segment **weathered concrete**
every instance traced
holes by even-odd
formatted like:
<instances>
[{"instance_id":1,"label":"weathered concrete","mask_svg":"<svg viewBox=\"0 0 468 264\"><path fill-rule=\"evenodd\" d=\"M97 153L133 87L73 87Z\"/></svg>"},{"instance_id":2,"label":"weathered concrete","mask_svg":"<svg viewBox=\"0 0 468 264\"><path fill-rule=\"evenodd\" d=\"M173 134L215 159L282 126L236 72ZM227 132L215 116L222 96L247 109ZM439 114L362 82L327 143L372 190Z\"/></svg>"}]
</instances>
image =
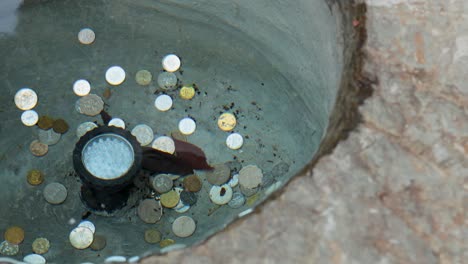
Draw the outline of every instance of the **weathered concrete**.
<instances>
[{"instance_id":1,"label":"weathered concrete","mask_svg":"<svg viewBox=\"0 0 468 264\"><path fill-rule=\"evenodd\" d=\"M292 181L282 195L262 208L260 212L240 222L197 247L146 259L144 263L461 263L468 258L466 219L468 180L468 93L465 70L468 63L467 6L463 0L442 1L404 0L368 0L368 41L365 47L366 59L365 70L378 78L374 94L361 108L365 122L334 150L332 154L321 159L313 171Z\"/></svg>"}]
</instances>

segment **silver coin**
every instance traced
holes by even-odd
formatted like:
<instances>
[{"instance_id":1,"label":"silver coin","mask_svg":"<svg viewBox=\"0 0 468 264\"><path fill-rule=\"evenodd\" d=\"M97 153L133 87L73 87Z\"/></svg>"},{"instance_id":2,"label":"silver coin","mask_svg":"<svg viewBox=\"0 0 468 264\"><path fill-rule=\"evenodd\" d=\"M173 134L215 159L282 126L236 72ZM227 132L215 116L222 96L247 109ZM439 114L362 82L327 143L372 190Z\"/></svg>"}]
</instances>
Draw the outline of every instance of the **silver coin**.
<instances>
[{"instance_id":1,"label":"silver coin","mask_svg":"<svg viewBox=\"0 0 468 264\"><path fill-rule=\"evenodd\" d=\"M175 88L178 80L175 74L170 72L161 72L158 77L157 82L160 88L167 90L171 90Z\"/></svg>"},{"instance_id":2,"label":"silver coin","mask_svg":"<svg viewBox=\"0 0 468 264\"><path fill-rule=\"evenodd\" d=\"M48 145L52 145L57 144L61 137L61 134L56 132L52 130L54 129L45 130L39 129L38 135L39 139L40 142Z\"/></svg>"},{"instance_id":3,"label":"silver coin","mask_svg":"<svg viewBox=\"0 0 468 264\"><path fill-rule=\"evenodd\" d=\"M114 85L114 86L119 85L125 81L126 75L126 74L123 68L119 66L111 66L106 72L105 76L106 80L109 84Z\"/></svg>"},{"instance_id":4,"label":"silver coin","mask_svg":"<svg viewBox=\"0 0 468 264\"><path fill-rule=\"evenodd\" d=\"M22 113L21 118L22 123L26 126L33 126L38 123L39 118L38 114L36 111L32 110L27 110Z\"/></svg>"},{"instance_id":5,"label":"silver coin","mask_svg":"<svg viewBox=\"0 0 468 264\"><path fill-rule=\"evenodd\" d=\"M44 189L43 193L44 197L48 203L53 204L60 204L64 202L67 197L67 190L64 185L61 184L56 182L55 182L48 184Z\"/></svg>"},{"instance_id":6,"label":"silver coin","mask_svg":"<svg viewBox=\"0 0 468 264\"><path fill-rule=\"evenodd\" d=\"M154 133L152 129L147 125L143 124L139 124L132 129L131 134L136 137L137 141L143 146L149 145L153 140L154 138Z\"/></svg>"},{"instance_id":7,"label":"silver coin","mask_svg":"<svg viewBox=\"0 0 468 264\"><path fill-rule=\"evenodd\" d=\"M78 137L82 137L84 135L88 132L99 126L92 122L85 122L81 124L77 127L76 133Z\"/></svg>"},{"instance_id":8,"label":"silver coin","mask_svg":"<svg viewBox=\"0 0 468 264\"><path fill-rule=\"evenodd\" d=\"M238 208L239 208L244 205L246 199L245 198L243 194L239 192L234 192L232 199L228 202L228 206L235 209Z\"/></svg>"},{"instance_id":9,"label":"silver coin","mask_svg":"<svg viewBox=\"0 0 468 264\"><path fill-rule=\"evenodd\" d=\"M173 72L177 71L180 67L181 65L181 61L179 57L177 55L173 54L168 54L163 58L162 63L163 68L168 72Z\"/></svg>"},{"instance_id":10,"label":"silver coin","mask_svg":"<svg viewBox=\"0 0 468 264\"><path fill-rule=\"evenodd\" d=\"M42 256L38 254L28 254L30 255L26 255L23 259L23 261L29 264L46 264L46 259Z\"/></svg>"},{"instance_id":11,"label":"silver coin","mask_svg":"<svg viewBox=\"0 0 468 264\"><path fill-rule=\"evenodd\" d=\"M196 224L194 220L190 217L186 216L180 216L173 222L172 226L172 230L175 235L179 237L187 237L191 236L194 232L196 228Z\"/></svg>"},{"instance_id":12,"label":"silver coin","mask_svg":"<svg viewBox=\"0 0 468 264\"><path fill-rule=\"evenodd\" d=\"M138 207L137 212L138 215L140 219L144 222L149 224L153 224L157 222L161 219L163 211L160 202L159 202L154 199L146 199L142 201L141 201Z\"/></svg>"},{"instance_id":13,"label":"silver coin","mask_svg":"<svg viewBox=\"0 0 468 264\"><path fill-rule=\"evenodd\" d=\"M95 40L95 33L92 29L88 28L82 28L78 34L78 39L80 43L87 45L92 44Z\"/></svg>"},{"instance_id":14,"label":"silver coin","mask_svg":"<svg viewBox=\"0 0 468 264\"><path fill-rule=\"evenodd\" d=\"M80 223L78 226L79 227L84 226L82 227L86 227L92 231L94 235L96 229L94 224L91 222L86 220L81 222Z\"/></svg>"},{"instance_id":15,"label":"silver coin","mask_svg":"<svg viewBox=\"0 0 468 264\"><path fill-rule=\"evenodd\" d=\"M213 185L209 193L209 196L212 202L219 205L223 205L228 203L232 198L233 193L232 188L227 184L225 184L220 186L214 185Z\"/></svg>"},{"instance_id":16,"label":"silver coin","mask_svg":"<svg viewBox=\"0 0 468 264\"><path fill-rule=\"evenodd\" d=\"M90 116L95 116L99 114L103 109L104 107L104 103L102 99L102 98L95 94L89 94L89 95L81 97L78 101L78 105L76 107L77 111L83 114Z\"/></svg>"},{"instance_id":17,"label":"silver coin","mask_svg":"<svg viewBox=\"0 0 468 264\"><path fill-rule=\"evenodd\" d=\"M165 152L172 154L175 152L175 144L174 140L170 137L164 136L160 136L154 140L152 144L152 148Z\"/></svg>"},{"instance_id":18,"label":"silver coin","mask_svg":"<svg viewBox=\"0 0 468 264\"><path fill-rule=\"evenodd\" d=\"M18 90L14 97L14 100L17 107L21 110L29 110L33 108L37 105L38 99L38 97L35 91L29 88L23 88L19 90Z\"/></svg>"},{"instance_id":19,"label":"silver coin","mask_svg":"<svg viewBox=\"0 0 468 264\"><path fill-rule=\"evenodd\" d=\"M152 186L157 192L162 194L167 192L171 190L173 186L173 182L171 178L168 174L157 174L152 180Z\"/></svg>"},{"instance_id":20,"label":"silver coin","mask_svg":"<svg viewBox=\"0 0 468 264\"><path fill-rule=\"evenodd\" d=\"M70 232L69 237L70 242L72 246L78 249L85 249L89 247L92 243L94 238L94 234L93 233L89 228L82 226L81 227L77 227Z\"/></svg>"}]
</instances>

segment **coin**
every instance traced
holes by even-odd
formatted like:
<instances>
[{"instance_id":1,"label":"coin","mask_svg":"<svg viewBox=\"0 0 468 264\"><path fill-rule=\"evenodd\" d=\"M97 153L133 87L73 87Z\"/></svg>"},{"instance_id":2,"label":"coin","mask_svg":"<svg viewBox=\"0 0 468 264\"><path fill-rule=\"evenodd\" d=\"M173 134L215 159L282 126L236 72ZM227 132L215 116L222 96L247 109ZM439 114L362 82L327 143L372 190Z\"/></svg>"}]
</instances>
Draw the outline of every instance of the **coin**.
<instances>
[{"instance_id":1,"label":"coin","mask_svg":"<svg viewBox=\"0 0 468 264\"><path fill-rule=\"evenodd\" d=\"M132 129L131 134L136 137L137 141L143 146L145 146L149 144L153 141L154 137L154 133L152 129L152 128L145 124L139 124Z\"/></svg>"},{"instance_id":2,"label":"coin","mask_svg":"<svg viewBox=\"0 0 468 264\"><path fill-rule=\"evenodd\" d=\"M53 130L57 133L63 134L67 132L69 128L68 123L63 119L58 119L54 121L53 126Z\"/></svg>"},{"instance_id":3,"label":"coin","mask_svg":"<svg viewBox=\"0 0 468 264\"><path fill-rule=\"evenodd\" d=\"M192 192L182 191L180 195L180 200L186 205L192 206L193 205L197 202L197 198L196 194Z\"/></svg>"},{"instance_id":4,"label":"coin","mask_svg":"<svg viewBox=\"0 0 468 264\"><path fill-rule=\"evenodd\" d=\"M27 182L32 185L37 186L35 185L40 185L44 180L44 176L42 172L36 169L32 169L34 170L30 170L27 175Z\"/></svg>"},{"instance_id":5,"label":"coin","mask_svg":"<svg viewBox=\"0 0 468 264\"><path fill-rule=\"evenodd\" d=\"M152 148L165 152L172 154L175 152L175 144L172 138L165 136L160 136L154 140L152 144Z\"/></svg>"},{"instance_id":6,"label":"coin","mask_svg":"<svg viewBox=\"0 0 468 264\"><path fill-rule=\"evenodd\" d=\"M194 232L196 228L196 224L194 220L191 217L187 216L180 216L173 222L172 226L172 230L175 235L179 237L187 237L191 236Z\"/></svg>"},{"instance_id":7,"label":"coin","mask_svg":"<svg viewBox=\"0 0 468 264\"><path fill-rule=\"evenodd\" d=\"M173 182L169 175L165 174L158 174L152 179L151 184L152 182L152 187L159 193L165 193L171 190L173 186Z\"/></svg>"},{"instance_id":8,"label":"coin","mask_svg":"<svg viewBox=\"0 0 468 264\"><path fill-rule=\"evenodd\" d=\"M81 124L77 127L76 133L78 137L82 137L84 135L88 132L98 127L95 123L91 122L85 122Z\"/></svg>"},{"instance_id":9,"label":"coin","mask_svg":"<svg viewBox=\"0 0 468 264\"><path fill-rule=\"evenodd\" d=\"M48 239L44 238L37 238L33 241L32 245L32 249L34 253L39 254L43 254L47 253L50 247L50 243Z\"/></svg>"},{"instance_id":10,"label":"coin","mask_svg":"<svg viewBox=\"0 0 468 264\"><path fill-rule=\"evenodd\" d=\"M81 226L86 227L92 231L94 235L96 229L94 224L91 222L87 220L83 221L82 220L78 226L79 227Z\"/></svg>"},{"instance_id":11,"label":"coin","mask_svg":"<svg viewBox=\"0 0 468 264\"><path fill-rule=\"evenodd\" d=\"M42 143L49 145L49 146L58 143L61 137L61 135L60 133L56 133L53 129L45 130L40 129L38 133L39 141Z\"/></svg>"},{"instance_id":12,"label":"coin","mask_svg":"<svg viewBox=\"0 0 468 264\"><path fill-rule=\"evenodd\" d=\"M236 118L233 114L229 113L223 113L218 119L218 126L221 130L226 131L230 131L234 129L237 123Z\"/></svg>"},{"instance_id":13,"label":"coin","mask_svg":"<svg viewBox=\"0 0 468 264\"><path fill-rule=\"evenodd\" d=\"M171 90L175 88L177 84L178 80L175 74L170 72L163 72L158 75L158 77L157 82L160 88L164 89L165 90Z\"/></svg>"},{"instance_id":14,"label":"coin","mask_svg":"<svg viewBox=\"0 0 468 264\"><path fill-rule=\"evenodd\" d=\"M196 192L200 191L202 187L202 183L198 176L194 175L189 175L191 176L186 176L183 181L183 186L184 184L185 189L191 192Z\"/></svg>"},{"instance_id":15,"label":"coin","mask_svg":"<svg viewBox=\"0 0 468 264\"><path fill-rule=\"evenodd\" d=\"M45 115L42 115L41 117L40 115L37 125L40 129L47 130L51 129L52 128L54 123L54 119L49 116Z\"/></svg>"},{"instance_id":16,"label":"coin","mask_svg":"<svg viewBox=\"0 0 468 264\"><path fill-rule=\"evenodd\" d=\"M150 229L145 230L144 238L146 242L152 244L159 243L161 240L161 234L158 230L154 228L150 228Z\"/></svg>"},{"instance_id":17,"label":"coin","mask_svg":"<svg viewBox=\"0 0 468 264\"><path fill-rule=\"evenodd\" d=\"M232 198L228 203L228 206L235 209L238 208L239 208L245 204L245 200L246 200L243 194L239 192L234 192Z\"/></svg>"},{"instance_id":18,"label":"coin","mask_svg":"<svg viewBox=\"0 0 468 264\"><path fill-rule=\"evenodd\" d=\"M173 208L178 204L180 199L179 195L176 191L172 190L173 191L170 191L161 195L160 200L161 203L164 207L169 208Z\"/></svg>"},{"instance_id":19,"label":"coin","mask_svg":"<svg viewBox=\"0 0 468 264\"><path fill-rule=\"evenodd\" d=\"M206 178L209 183L216 185L221 185L225 183L229 180L230 176L230 169L227 165L223 163L224 164L217 164L213 166L213 170L208 171L204 172L206 173Z\"/></svg>"},{"instance_id":20,"label":"coin","mask_svg":"<svg viewBox=\"0 0 468 264\"><path fill-rule=\"evenodd\" d=\"M119 128L125 129L125 123L122 119L118 118L113 118L109 121L108 126L120 127Z\"/></svg>"},{"instance_id":21,"label":"coin","mask_svg":"<svg viewBox=\"0 0 468 264\"><path fill-rule=\"evenodd\" d=\"M32 110L27 110L22 113L21 118L22 123L26 126L33 126L38 123L39 118L38 114L36 111Z\"/></svg>"},{"instance_id":22,"label":"coin","mask_svg":"<svg viewBox=\"0 0 468 264\"><path fill-rule=\"evenodd\" d=\"M233 193L232 189L229 185L225 184L220 186L214 185L213 185L210 191L209 196L212 202L219 205L223 205L228 203L232 198Z\"/></svg>"},{"instance_id":23,"label":"coin","mask_svg":"<svg viewBox=\"0 0 468 264\"><path fill-rule=\"evenodd\" d=\"M48 145L45 144L38 141L39 140L35 140L31 142L30 146L30 150L33 155L38 157L43 156L48 153Z\"/></svg>"},{"instance_id":24,"label":"coin","mask_svg":"<svg viewBox=\"0 0 468 264\"><path fill-rule=\"evenodd\" d=\"M17 107L21 110L29 110L33 108L37 105L38 99L38 97L34 90L33 90L29 88L23 88L19 90L18 90L14 97L14 100Z\"/></svg>"},{"instance_id":25,"label":"coin","mask_svg":"<svg viewBox=\"0 0 468 264\"><path fill-rule=\"evenodd\" d=\"M262 182L263 174L261 170L257 166L253 165L249 165L244 167L239 171L239 184L243 187L248 189L252 189L258 187Z\"/></svg>"},{"instance_id":26,"label":"coin","mask_svg":"<svg viewBox=\"0 0 468 264\"><path fill-rule=\"evenodd\" d=\"M99 114L103 109L104 107L104 103L102 99L102 98L95 94L89 94L89 95L81 97L78 101L78 105L77 110L81 113L90 116L95 116Z\"/></svg>"},{"instance_id":27,"label":"coin","mask_svg":"<svg viewBox=\"0 0 468 264\"><path fill-rule=\"evenodd\" d=\"M111 66L106 72L105 77L107 82L112 85L119 85L124 82L126 75L126 74L123 68L119 66Z\"/></svg>"},{"instance_id":28,"label":"coin","mask_svg":"<svg viewBox=\"0 0 468 264\"><path fill-rule=\"evenodd\" d=\"M87 80L81 79L76 81L75 81L73 85L73 90L76 95L81 96L85 96L89 94L91 89L91 85L90 84Z\"/></svg>"},{"instance_id":29,"label":"coin","mask_svg":"<svg viewBox=\"0 0 468 264\"><path fill-rule=\"evenodd\" d=\"M228 185L233 188L237 186L239 182L239 178L238 180L239 175L238 174L234 174L230 180L229 179Z\"/></svg>"},{"instance_id":30,"label":"coin","mask_svg":"<svg viewBox=\"0 0 468 264\"><path fill-rule=\"evenodd\" d=\"M89 247L92 243L94 238L94 234L93 233L89 228L85 227L77 227L71 231L69 235L69 239L72 246L78 249L85 249Z\"/></svg>"},{"instance_id":31,"label":"coin","mask_svg":"<svg viewBox=\"0 0 468 264\"><path fill-rule=\"evenodd\" d=\"M138 207L137 212L138 215L141 220L146 223L153 224L159 221L162 215L162 208L160 202L159 202L154 199L146 199L142 201L141 201Z\"/></svg>"},{"instance_id":32,"label":"coin","mask_svg":"<svg viewBox=\"0 0 468 264\"><path fill-rule=\"evenodd\" d=\"M160 111L167 111L171 108L173 103L172 99L169 95L163 94L157 97L154 103L155 107Z\"/></svg>"},{"instance_id":33,"label":"coin","mask_svg":"<svg viewBox=\"0 0 468 264\"><path fill-rule=\"evenodd\" d=\"M152 73L147 70L141 70L137 72L135 77L136 81L139 85L145 86L150 84L152 80Z\"/></svg>"},{"instance_id":34,"label":"coin","mask_svg":"<svg viewBox=\"0 0 468 264\"><path fill-rule=\"evenodd\" d=\"M258 192L258 188L248 188L244 187L241 185L239 189L240 189L241 193L245 195L246 197L250 197Z\"/></svg>"},{"instance_id":35,"label":"coin","mask_svg":"<svg viewBox=\"0 0 468 264\"><path fill-rule=\"evenodd\" d=\"M0 254L2 255L13 256L18 254L19 250L19 246L14 244L12 244L7 241L4 241L0 243Z\"/></svg>"},{"instance_id":36,"label":"coin","mask_svg":"<svg viewBox=\"0 0 468 264\"><path fill-rule=\"evenodd\" d=\"M194 87L190 86L183 86L180 91L179 93L181 98L187 100L188 100L192 99L195 95L195 91Z\"/></svg>"},{"instance_id":37,"label":"coin","mask_svg":"<svg viewBox=\"0 0 468 264\"><path fill-rule=\"evenodd\" d=\"M51 204L60 204L64 202L67 197L67 190L64 185L61 184L56 182L52 182L47 185L44 189L43 194L46 201Z\"/></svg>"},{"instance_id":38,"label":"coin","mask_svg":"<svg viewBox=\"0 0 468 264\"><path fill-rule=\"evenodd\" d=\"M177 208L178 206L175 207L174 210L175 211L178 213L183 213L187 212L190 208L190 206L188 205L184 205L186 204L180 203L183 205L181 206L178 208Z\"/></svg>"},{"instance_id":39,"label":"coin","mask_svg":"<svg viewBox=\"0 0 468 264\"><path fill-rule=\"evenodd\" d=\"M178 70L180 68L181 64L180 58L177 55L173 54L168 54L163 58L162 63L163 69L167 71L168 72L174 72Z\"/></svg>"},{"instance_id":40,"label":"coin","mask_svg":"<svg viewBox=\"0 0 468 264\"><path fill-rule=\"evenodd\" d=\"M178 125L179 129L180 132L185 135L190 135L194 133L196 129L196 125L195 121L191 118L183 118L179 123Z\"/></svg>"},{"instance_id":41,"label":"coin","mask_svg":"<svg viewBox=\"0 0 468 264\"><path fill-rule=\"evenodd\" d=\"M95 251L99 251L105 248L107 243L106 241L106 237L103 236L99 234L95 234L94 237L93 241L90 246L91 249Z\"/></svg>"},{"instance_id":42,"label":"coin","mask_svg":"<svg viewBox=\"0 0 468 264\"><path fill-rule=\"evenodd\" d=\"M42 256L38 254L28 254L23 258L23 262L25 262L29 264L46 264L46 259Z\"/></svg>"},{"instance_id":43,"label":"coin","mask_svg":"<svg viewBox=\"0 0 468 264\"><path fill-rule=\"evenodd\" d=\"M10 243L13 244L20 244L24 239L25 233L23 229L17 226L12 226L7 229L4 234L4 239Z\"/></svg>"},{"instance_id":44,"label":"coin","mask_svg":"<svg viewBox=\"0 0 468 264\"><path fill-rule=\"evenodd\" d=\"M226 145L231 149L236 150L241 148L243 144L243 136L238 133L233 133L229 135L226 140Z\"/></svg>"},{"instance_id":45,"label":"coin","mask_svg":"<svg viewBox=\"0 0 468 264\"><path fill-rule=\"evenodd\" d=\"M88 28L84 28L80 30L78 34L78 39L80 43L87 45L92 44L95 40L95 33L92 29Z\"/></svg>"},{"instance_id":46,"label":"coin","mask_svg":"<svg viewBox=\"0 0 468 264\"><path fill-rule=\"evenodd\" d=\"M161 248L166 247L175 243L175 241L171 239L166 239L162 240L159 244Z\"/></svg>"}]
</instances>

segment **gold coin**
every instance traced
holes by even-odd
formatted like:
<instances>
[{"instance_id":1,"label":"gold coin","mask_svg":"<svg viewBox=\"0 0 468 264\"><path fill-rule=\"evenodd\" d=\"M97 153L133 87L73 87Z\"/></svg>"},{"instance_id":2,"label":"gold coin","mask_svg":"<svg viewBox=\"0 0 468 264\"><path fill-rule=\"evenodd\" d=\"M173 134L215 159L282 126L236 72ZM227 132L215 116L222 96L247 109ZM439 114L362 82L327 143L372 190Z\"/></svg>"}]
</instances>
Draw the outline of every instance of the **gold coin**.
<instances>
[{"instance_id":1,"label":"gold coin","mask_svg":"<svg viewBox=\"0 0 468 264\"><path fill-rule=\"evenodd\" d=\"M180 199L179 195L176 191L172 190L173 191L170 191L161 195L160 200L161 204L165 207L167 208L171 208L175 207L178 203Z\"/></svg>"},{"instance_id":2,"label":"gold coin","mask_svg":"<svg viewBox=\"0 0 468 264\"><path fill-rule=\"evenodd\" d=\"M39 140L35 140L31 142L30 146L30 150L33 155L38 157L43 156L48 153L48 145L45 144L38 141Z\"/></svg>"},{"instance_id":3,"label":"gold coin","mask_svg":"<svg viewBox=\"0 0 468 264\"><path fill-rule=\"evenodd\" d=\"M149 71L145 70L141 70L137 72L135 77L136 81L139 85L145 86L150 84L152 79L152 75Z\"/></svg>"},{"instance_id":4,"label":"gold coin","mask_svg":"<svg viewBox=\"0 0 468 264\"><path fill-rule=\"evenodd\" d=\"M226 131L230 131L234 129L237 123L236 118L233 114L229 113L223 113L218 119L218 126L221 130Z\"/></svg>"},{"instance_id":5,"label":"gold coin","mask_svg":"<svg viewBox=\"0 0 468 264\"><path fill-rule=\"evenodd\" d=\"M175 243L175 241L171 239L165 239L163 240L159 243L160 247L166 247Z\"/></svg>"},{"instance_id":6,"label":"gold coin","mask_svg":"<svg viewBox=\"0 0 468 264\"><path fill-rule=\"evenodd\" d=\"M23 229L17 226L12 226L7 229L4 234L4 239L10 243L16 245L21 243L24 239L25 234Z\"/></svg>"},{"instance_id":7,"label":"gold coin","mask_svg":"<svg viewBox=\"0 0 468 264\"><path fill-rule=\"evenodd\" d=\"M195 89L191 86L183 86L180 91L180 97L183 99L188 100L192 99L195 95Z\"/></svg>"},{"instance_id":8,"label":"gold coin","mask_svg":"<svg viewBox=\"0 0 468 264\"><path fill-rule=\"evenodd\" d=\"M44 180L44 176L42 172L36 169L32 169L34 170L30 170L27 175L27 182L32 185L40 185Z\"/></svg>"},{"instance_id":9,"label":"gold coin","mask_svg":"<svg viewBox=\"0 0 468 264\"><path fill-rule=\"evenodd\" d=\"M157 243L161 241L161 234L157 229L153 228L149 229L148 229L145 231L144 238L147 243L153 244Z\"/></svg>"},{"instance_id":10,"label":"gold coin","mask_svg":"<svg viewBox=\"0 0 468 264\"><path fill-rule=\"evenodd\" d=\"M44 130L48 130L52 128L54 123L54 119L49 116L45 115L41 115L43 116L40 116L37 124L39 128L43 129Z\"/></svg>"},{"instance_id":11,"label":"gold coin","mask_svg":"<svg viewBox=\"0 0 468 264\"><path fill-rule=\"evenodd\" d=\"M34 253L39 254L43 254L47 253L50 247L50 242L45 238L38 238L34 240L32 244L32 249Z\"/></svg>"}]
</instances>

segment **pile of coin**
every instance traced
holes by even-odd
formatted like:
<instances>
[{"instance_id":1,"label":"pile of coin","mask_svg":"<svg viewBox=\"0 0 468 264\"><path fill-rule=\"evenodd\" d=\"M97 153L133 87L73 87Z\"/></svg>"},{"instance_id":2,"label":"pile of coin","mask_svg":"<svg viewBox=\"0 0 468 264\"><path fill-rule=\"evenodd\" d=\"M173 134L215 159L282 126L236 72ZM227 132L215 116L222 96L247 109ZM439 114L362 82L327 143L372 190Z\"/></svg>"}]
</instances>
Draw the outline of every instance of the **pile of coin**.
<instances>
[{"instance_id":1,"label":"pile of coin","mask_svg":"<svg viewBox=\"0 0 468 264\"><path fill-rule=\"evenodd\" d=\"M102 250L106 245L106 241L105 237L101 236L102 235L95 234L96 230L95 225L91 222L86 220L79 223L77 227L72 230L69 235L69 240L72 246L77 249L85 249L90 247L94 250Z\"/></svg>"}]
</instances>

